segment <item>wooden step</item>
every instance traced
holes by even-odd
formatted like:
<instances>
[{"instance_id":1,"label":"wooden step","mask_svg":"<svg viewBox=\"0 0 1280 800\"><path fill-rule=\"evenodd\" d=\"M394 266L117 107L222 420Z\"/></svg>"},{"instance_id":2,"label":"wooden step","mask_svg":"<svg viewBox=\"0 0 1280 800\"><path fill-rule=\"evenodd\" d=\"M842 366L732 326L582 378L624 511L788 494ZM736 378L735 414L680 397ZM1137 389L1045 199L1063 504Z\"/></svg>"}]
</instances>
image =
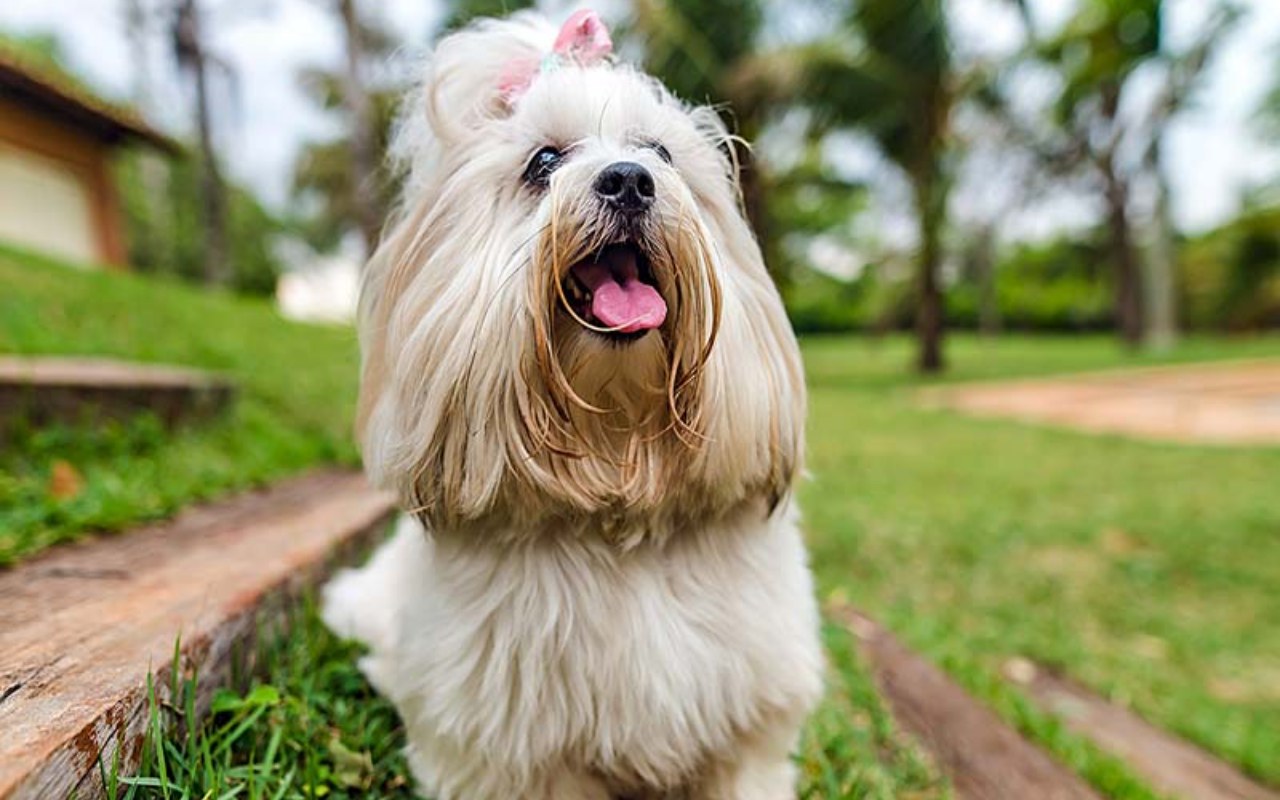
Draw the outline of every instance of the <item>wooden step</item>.
<instances>
[{"instance_id":1,"label":"wooden step","mask_svg":"<svg viewBox=\"0 0 1280 800\"><path fill-rule=\"evenodd\" d=\"M858 638L860 651L869 663L881 694L885 697L898 724L920 742L951 781L958 796L967 800L1031 799L1040 800L1100 800L1099 796L1084 780L1031 743L932 664L900 643L891 633L865 615L843 604L828 608L828 615L845 625Z\"/></svg>"},{"instance_id":2,"label":"wooden step","mask_svg":"<svg viewBox=\"0 0 1280 800\"><path fill-rule=\"evenodd\" d=\"M214 374L181 368L101 359L0 357L0 434L21 425L44 426L55 424L92 424L107 420L126 420L144 412L151 413L168 426L184 421L206 419L228 407L234 396L234 388L229 381Z\"/></svg>"},{"instance_id":3,"label":"wooden step","mask_svg":"<svg viewBox=\"0 0 1280 800\"><path fill-rule=\"evenodd\" d=\"M1121 759L1163 793L1186 800L1280 800L1280 793L1253 781L1234 767L1190 743L1152 725L1128 709L1112 704L1070 679L1029 662L1018 662L1007 674L1026 691L1041 708L1061 718L1069 729L1092 740L1102 749Z\"/></svg>"},{"instance_id":4,"label":"wooden step","mask_svg":"<svg viewBox=\"0 0 1280 800\"><path fill-rule=\"evenodd\" d=\"M362 476L348 472L326 471L290 480L271 488L188 510L168 523L51 551L0 575L0 798L18 800L75 796L81 800L102 796L98 763L110 765L118 751L125 772L138 764L147 718L147 680L153 678L161 701L167 699L175 643L181 641L180 665L185 675L198 674L202 707L231 673L234 653L244 652L264 619L280 611L291 597L322 579L337 560L352 556L378 538L394 510L390 495L370 489Z\"/></svg>"}]
</instances>

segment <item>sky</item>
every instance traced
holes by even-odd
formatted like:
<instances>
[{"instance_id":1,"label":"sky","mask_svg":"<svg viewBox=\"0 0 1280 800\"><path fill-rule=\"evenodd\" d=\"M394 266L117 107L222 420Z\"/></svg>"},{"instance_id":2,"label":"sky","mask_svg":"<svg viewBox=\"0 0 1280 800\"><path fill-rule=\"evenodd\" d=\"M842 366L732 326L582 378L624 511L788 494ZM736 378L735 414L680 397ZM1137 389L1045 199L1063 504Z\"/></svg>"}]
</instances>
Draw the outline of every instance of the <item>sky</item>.
<instances>
[{"instance_id":1,"label":"sky","mask_svg":"<svg viewBox=\"0 0 1280 800\"><path fill-rule=\"evenodd\" d=\"M328 0L204 0L215 25L211 49L227 61L235 78L218 80L219 100L226 112L218 134L229 174L252 187L275 208L289 203L289 176L300 143L333 132L336 121L321 114L298 89L297 72L305 66L340 64L342 40ZM1255 138L1248 121L1280 62L1280 1L1242 0L1250 15L1232 34L1212 68L1194 107L1184 113L1169 132L1167 154L1177 222L1187 231L1203 230L1229 217L1237 210L1241 189L1275 175L1280 166L1277 148ZM123 0L3 0L0 4L0 29L55 33L66 47L72 68L108 94L127 99L135 94L138 59L125 34ZM959 48L978 54L999 54L1017 43L1017 22L998 0L949 0ZM188 128L189 100L166 62L168 54L155 47L144 58L153 77L147 113L164 129L180 132ZM365 10L382 15L413 49L424 45L438 26L441 11L437 0L365 0ZM1207 0L1168 0L1174 42L1192 37L1203 18ZM1041 29L1050 29L1071 11L1073 0L1033 0L1032 6ZM1088 212L1068 206L1038 208L1026 223L1030 231ZM857 147L850 147L840 156L858 162ZM606 9L619 7L611 0Z\"/></svg>"}]
</instances>

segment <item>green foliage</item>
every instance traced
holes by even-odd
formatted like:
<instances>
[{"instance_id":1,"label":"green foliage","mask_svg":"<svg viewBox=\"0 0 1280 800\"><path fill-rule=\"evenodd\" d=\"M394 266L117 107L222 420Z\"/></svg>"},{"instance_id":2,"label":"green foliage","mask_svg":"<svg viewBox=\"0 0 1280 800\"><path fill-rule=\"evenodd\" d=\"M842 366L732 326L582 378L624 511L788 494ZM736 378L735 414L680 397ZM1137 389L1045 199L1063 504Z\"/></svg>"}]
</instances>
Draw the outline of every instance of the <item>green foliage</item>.
<instances>
[{"instance_id":1,"label":"green foliage","mask_svg":"<svg viewBox=\"0 0 1280 800\"><path fill-rule=\"evenodd\" d=\"M696 104L712 104L735 100L733 87L729 82L736 67L756 50L764 17L759 0L685 0L681 2L666 0L640 0L635 7L636 27L643 37L645 70L660 78L679 97ZM736 119L748 135L755 135L759 121L749 108L735 103Z\"/></svg>"},{"instance_id":2,"label":"green foliage","mask_svg":"<svg viewBox=\"0 0 1280 800\"><path fill-rule=\"evenodd\" d=\"M356 168L349 129L334 138L308 142L302 148L294 165L292 192L296 205L307 210L295 223L299 233L318 251L330 251L338 245L344 234L357 230L358 211ZM385 220L400 189L400 177L387 167L386 160L401 99L409 87L396 80L372 80L368 75L375 70L364 69L364 77L373 119L373 148L378 161L375 197L377 218ZM346 101L347 78L344 69L324 69L311 67L301 71L299 82L303 90L318 107L333 115L347 114ZM400 44L395 32L364 18L360 26L361 51L368 66L388 60Z\"/></svg>"},{"instance_id":3,"label":"green foliage","mask_svg":"<svg viewBox=\"0 0 1280 800\"><path fill-rule=\"evenodd\" d=\"M1187 243L1184 248L1180 276L1187 322L1195 327L1228 330L1251 330L1280 327L1280 207L1248 209L1237 219Z\"/></svg>"},{"instance_id":4,"label":"green foliage","mask_svg":"<svg viewBox=\"0 0 1280 800\"><path fill-rule=\"evenodd\" d=\"M1099 94L1118 94L1122 85L1142 64L1161 55L1161 20L1163 0L1086 0L1058 35L1041 43L1039 47L1040 56L1056 66L1063 83L1056 109L1060 121L1073 125L1083 125L1085 121L1074 119L1079 115L1092 115L1097 111L1091 104Z\"/></svg>"},{"instance_id":5,"label":"green foliage","mask_svg":"<svg viewBox=\"0 0 1280 800\"><path fill-rule=\"evenodd\" d=\"M42 70L56 74L61 78L74 81L83 88L87 88L84 83L65 70L63 66L66 62L64 47L56 35L45 31L22 33L10 31L0 31L0 47L13 51Z\"/></svg>"},{"instance_id":6,"label":"green foliage","mask_svg":"<svg viewBox=\"0 0 1280 800\"><path fill-rule=\"evenodd\" d=\"M118 161L116 172L129 245L129 261L139 272L175 276L191 282L202 282L204 275L204 225L201 211L200 164L194 149L186 155L161 163L151 154L131 151ZM265 296L273 294L283 265L274 250L277 240L290 232L288 226L262 205L253 194L243 188L228 185L228 237L232 273L231 288L242 293Z\"/></svg>"},{"instance_id":7,"label":"green foliage","mask_svg":"<svg viewBox=\"0 0 1280 800\"><path fill-rule=\"evenodd\" d=\"M208 719L197 727L194 703L200 676L182 680L173 692L173 704L152 703L141 767L137 777L119 777L104 765L107 795L112 800L242 797L248 800L343 800L347 798L413 799L402 751L401 725L390 705L372 691L355 666L360 652L355 645L337 640L324 627L309 596L291 611L280 627L259 632L260 651L256 653L261 678L242 694L220 688L213 698Z\"/></svg>"},{"instance_id":8,"label":"green foliage","mask_svg":"<svg viewBox=\"0 0 1280 800\"><path fill-rule=\"evenodd\" d=\"M444 27L445 30L454 30L479 17L502 17L520 10L531 8L534 4L531 0L447 0L446 5L447 10Z\"/></svg>"},{"instance_id":9,"label":"green foliage","mask_svg":"<svg viewBox=\"0 0 1280 800\"><path fill-rule=\"evenodd\" d=\"M788 314L796 333L829 333L850 331L868 327L870 323L866 308L868 294L871 290L870 280L842 281L813 269L799 268L791 272L792 281L787 300Z\"/></svg>"},{"instance_id":10,"label":"green foliage","mask_svg":"<svg viewBox=\"0 0 1280 800\"><path fill-rule=\"evenodd\" d=\"M194 428L164 431L145 419L132 424L23 433L0 449L0 565L93 530L116 530L146 520L167 516L186 504L239 488L255 486L325 462L356 463L356 454L350 437L359 359L353 330L296 325L281 320L269 303L220 293L198 291L164 279L78 268L0 245L0 353L99 356L184 365L228 374L240 389L239 401L225 418ZM83 488L68 498L50 492L51 474L57 461L67 461L83 478Z\"/></svg>"}]
</instances>

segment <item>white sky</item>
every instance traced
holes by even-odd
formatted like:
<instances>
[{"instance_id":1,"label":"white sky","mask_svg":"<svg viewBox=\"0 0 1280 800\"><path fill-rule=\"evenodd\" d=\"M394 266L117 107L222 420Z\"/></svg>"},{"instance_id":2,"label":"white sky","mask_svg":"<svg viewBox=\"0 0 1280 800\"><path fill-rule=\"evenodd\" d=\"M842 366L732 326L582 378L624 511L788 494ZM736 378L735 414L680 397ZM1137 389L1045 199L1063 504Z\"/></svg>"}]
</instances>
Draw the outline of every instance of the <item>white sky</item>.
<instances>
[{"instance_id":1,"label":"white sky","mask_svg":"<svg viewBox=\"0 0 1280 800\"><path fill-rule=\"evenodd\" d=\"M252 185L274 206L287 202L292 162L300 142L330 130L331 125L297 89L296 72L306 64L338 64L341 40L327 0L204 0L216 23L213 50L228 59L238 77L234 90L223 83L223 102L229 111L219 133L229 172L239 181ZM1210 226L1235 212L1242 188L1274 176L1280 163L1276 149L1254 139L1247 122L1275 71L1280 52L1280 1L1244 0L1249 15L1230 38L1213 67L1198 104L1177 121L1167 141L1177 219L1192 231ZM3 0L0 4L0 28L25 32L48 31L60 36L74 68L110 94L127 98L133 89L134 60L124 33L122 0ZM973 52L997 53L1011 46L1018 28L997 0L951 0L959 45ZM384 15L411 48L426 42L440 14L437 0L365 0L365 8ZM173 81L158 46L148 59L158 80L150 114L168 130L184 130L187 125L187 97ZM1174 38L1191 36L1208 3L1204 0L1169 0ZM1033 5L1042 27L1060 21L1072 7L1072 0L1034 0Z\"/></svg>"}]
</instances>

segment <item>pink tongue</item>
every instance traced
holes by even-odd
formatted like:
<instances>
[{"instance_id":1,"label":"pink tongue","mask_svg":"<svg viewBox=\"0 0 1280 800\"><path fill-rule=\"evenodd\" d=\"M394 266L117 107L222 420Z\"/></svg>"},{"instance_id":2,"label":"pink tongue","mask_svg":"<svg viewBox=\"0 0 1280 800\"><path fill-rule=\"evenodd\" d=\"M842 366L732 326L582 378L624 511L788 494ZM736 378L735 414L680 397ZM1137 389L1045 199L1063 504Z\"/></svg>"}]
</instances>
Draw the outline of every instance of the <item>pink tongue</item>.
<instances>
[{"instance_id":1,"label":"pink tongue","mask_svg":"<svg viewBox=\"0 0 1280 800\"><path fill-rule=\"evenodd\" d=\"M655 288L639 280L634 255L629 253L607 253L601 262L584 263L574 268L575 275L592 293L591 311L598 322L607 327L626 334L656 328L664 322L667 311L666 303Z\"/></svg>"}]
</instances>

